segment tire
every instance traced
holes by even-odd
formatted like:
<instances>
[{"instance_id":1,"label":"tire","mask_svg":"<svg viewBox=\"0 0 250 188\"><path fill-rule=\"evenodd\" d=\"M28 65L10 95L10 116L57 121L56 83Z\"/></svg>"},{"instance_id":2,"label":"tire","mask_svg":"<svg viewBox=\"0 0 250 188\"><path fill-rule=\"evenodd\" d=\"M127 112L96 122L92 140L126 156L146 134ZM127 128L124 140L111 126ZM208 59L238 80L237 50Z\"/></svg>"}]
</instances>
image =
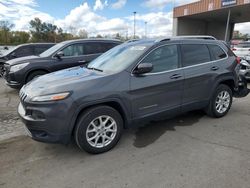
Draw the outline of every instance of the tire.
<instances>
[{"instance_id":1,"label":"tire","mask_svg":"<svg viewBox=\"0 0 250 188\"><path fill-rule=\"evenodd\" d=\"M41 76L48 73L44 71L35 71L33 72L32 72L28 75L26 79L26 83L30 82L32 80L37 77Z\"/></svg>"},{"instance_id":2,"label":"tire","mask_svg":"<svg viewBox=\"0 0 250 188\"><path fill-rule=\"evenodd\" d=\"M208 107L205 110L208 116L218 118L222 117L226 115L230 109L232 104L232 95L233 97L232 90L226 85L222 84L218 86L217 87L211 99L210 100ZM223 95L225 99L220 99L220 97L223 98Z\"/></svg>"},{"instance_id":3,"label":"tire","mask_svg":"<svg viewBox=\"0 0 250 188\"><path fill-rule=\"evenodd\" d=\"M79 148L84 150L89 153L96 154L106 152L113 148L118 142L121 136L122 131L123 127L123 120L120 114L114 109L108 106L97 106L87 110L87 111L80 115L77 122L74 132L74 138L76 143ZM104 124L107 120L106 124L100 125L101 120ZM108 137L110 139L107 139L107 135ZM109 128L109 126L113 126ZM87 132L88 129L88 134Z\"/></svg>"}]
</instances>

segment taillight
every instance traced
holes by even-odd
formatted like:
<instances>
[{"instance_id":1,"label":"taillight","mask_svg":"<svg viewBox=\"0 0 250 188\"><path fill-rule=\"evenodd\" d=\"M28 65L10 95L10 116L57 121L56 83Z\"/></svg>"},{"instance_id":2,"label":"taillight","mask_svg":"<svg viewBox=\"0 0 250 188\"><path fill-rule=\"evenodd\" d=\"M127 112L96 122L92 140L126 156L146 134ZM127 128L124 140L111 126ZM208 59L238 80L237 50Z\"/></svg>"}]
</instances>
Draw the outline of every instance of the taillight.
<instances>
[{"instance_id":1,"label":"taillight","mask_svg":"<svg viewBox=\"0 0 250 188\"><path fill-rule=\"evenodd\" d=\"M236 51L238 49L233 48L232 51Z\"/></svg>"},{"instance_id":2,"label":"taillight","mask_svg":"<svg viewBox=\"0 0 250 188\"><path fill-rule=\"evenodd\" d=\"M236 57L236 63L239 64L240 64L241 60L241 58L240 57Z\"/></svg>"}]
</instances>

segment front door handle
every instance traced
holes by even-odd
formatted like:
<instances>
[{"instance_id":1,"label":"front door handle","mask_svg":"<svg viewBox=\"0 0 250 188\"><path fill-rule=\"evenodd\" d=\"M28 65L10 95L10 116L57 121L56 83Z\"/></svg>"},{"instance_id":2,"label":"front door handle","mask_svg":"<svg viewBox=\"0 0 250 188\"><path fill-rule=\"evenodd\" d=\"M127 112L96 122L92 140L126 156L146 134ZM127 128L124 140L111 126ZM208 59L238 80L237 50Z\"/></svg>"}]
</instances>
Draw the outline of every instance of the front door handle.
<instances>
[{"instance_id":1,"label":"front door handle","mask_svg":"<svg viewBox=\"0 0 250 188\"><path fill-rule=\"evenodd\" d=\"M77 62L79 63L86 63L86 60L81 60L79 61Z\"/></svg>"},{"instance_id":2,"label":"front door handle","mask_svg":"<svg viewBox=\"0 0 250 188\"><path fill-rule=\"evenodd\" d=\"M219 69L219 67L215 66L214 66L210 69L213 71L215 71Z\"/></svg>"},{"instance_id":3,"label":"front door handle","mask_svg":"<svg viewBox=\"0 0 250 188\"><path fill-rule=\"evenodd\" d=\"M170 75L170 79L177 79L183 77L179 74L175 74L171 76Z\"/></svg>"}]
</instances>

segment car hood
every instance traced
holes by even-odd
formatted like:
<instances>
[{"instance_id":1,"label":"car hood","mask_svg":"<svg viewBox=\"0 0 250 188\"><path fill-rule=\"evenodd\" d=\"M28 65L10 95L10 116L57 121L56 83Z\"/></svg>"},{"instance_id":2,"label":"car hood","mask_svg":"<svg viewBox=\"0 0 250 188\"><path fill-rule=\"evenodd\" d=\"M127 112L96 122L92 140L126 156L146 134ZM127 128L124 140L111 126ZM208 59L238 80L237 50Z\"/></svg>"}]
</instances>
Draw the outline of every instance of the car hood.
<instances>
[{"instance_id":1,"label":"car hood","mask_svg":"<svg viewBox=\"0 0 250 188\"><path fill-rule=\"evenodd\" d=\"M96 71L87 69L83 67L75 67L55 72L36 78L27 84L22 88L28 96L32 98L32 97L36 96L62 92L76 90L77 88L84 87L90 87L94 80L96 80L105 76L105 74L101 72Z\"/></svg>"},{"instance_id":2,"label":"car hood","mask_svg":"<svg viewBox=\"0 0 250 188\"><path fill-rule=\"evenodd\" d=\"M37 56L27 56L25 57L17 58L7 61L6 63L10 65L11 66L24 63L29 62L31 63L35 61L32 60L42 59L41 57Z\"/></svg>"}]
</instances>

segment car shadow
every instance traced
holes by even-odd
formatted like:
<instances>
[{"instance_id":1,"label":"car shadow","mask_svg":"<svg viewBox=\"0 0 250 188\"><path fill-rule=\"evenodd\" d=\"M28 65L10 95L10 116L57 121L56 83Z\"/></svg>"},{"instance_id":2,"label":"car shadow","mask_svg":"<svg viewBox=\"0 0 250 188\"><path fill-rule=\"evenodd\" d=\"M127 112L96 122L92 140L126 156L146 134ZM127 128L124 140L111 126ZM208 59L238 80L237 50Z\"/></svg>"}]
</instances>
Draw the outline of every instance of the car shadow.
<instances>
[{"instance_id":1,"label":"car shadow","mask_svg":"<svg viewBox=\"0 0 250 188\"><path fill-rule=\"evenodd\" d=\"M153 143L158 139L167 131L176 131L175 127L180 126L191 126L196 123L205 115L203 111L192 111L176 117L170 119L157 121L151 121L150 123L142 125L142 126L138 128L135 132L135 139L133 145L138 148L142 148L147 146Z\"/></svg>"}]
</instances>

